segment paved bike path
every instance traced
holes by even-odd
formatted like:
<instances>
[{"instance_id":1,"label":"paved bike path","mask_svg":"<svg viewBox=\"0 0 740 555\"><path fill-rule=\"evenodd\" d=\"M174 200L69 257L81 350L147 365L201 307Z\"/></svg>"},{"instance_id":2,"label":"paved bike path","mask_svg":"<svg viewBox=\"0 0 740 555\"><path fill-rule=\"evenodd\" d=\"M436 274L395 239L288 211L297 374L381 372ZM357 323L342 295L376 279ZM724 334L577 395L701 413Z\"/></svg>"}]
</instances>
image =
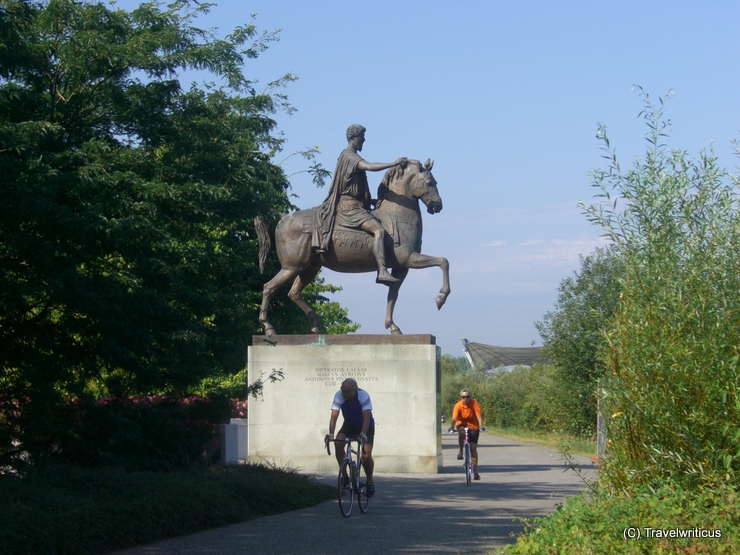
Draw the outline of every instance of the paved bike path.
<instances>
[{"instance_id":1,"label":"paved bike path","mask_svg":"<svg viewBox=\"0 0 740 555\"><path fill-rule=\"evenodd\" d=\"M466 486L461 462L456 460L458 436L443 434L443 472L436 475L376 475L376 495L371 499L368 514L361 514L356 505L349 519L342 518L336 499L312 507L117 552L116 555L227 555L265 554L298 555L331 553L348 548L353 555L400 555L461 553L482 554L496 546L512 543L524 525L517 519L540 516L552 511L565 495L574 495L586 488L581 480L572 470L567 470L561 454L551 450L481 433L478 447L482 480ZM585 477L596 477L590 460L583 457L574 457ZM335 485L336 475L321 477L322 481Z\"/></svg>"}]
</instances>

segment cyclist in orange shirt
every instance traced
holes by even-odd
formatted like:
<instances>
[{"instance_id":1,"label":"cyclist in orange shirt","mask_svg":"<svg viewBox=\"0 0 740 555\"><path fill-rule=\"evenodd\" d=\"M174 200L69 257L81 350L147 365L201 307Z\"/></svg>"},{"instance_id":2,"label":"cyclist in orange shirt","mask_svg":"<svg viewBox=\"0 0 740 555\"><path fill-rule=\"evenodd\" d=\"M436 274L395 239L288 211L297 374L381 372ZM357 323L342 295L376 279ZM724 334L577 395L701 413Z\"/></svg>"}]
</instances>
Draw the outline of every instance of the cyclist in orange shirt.
<instances>
[{"instance_id":1,"label":"cyclist in orange shirt","mask_svg":"<svg viewBox=\"0 0 740 555\"><path fill-rule=\"evenodd\" d=\"M469 427L468 438L471 449L471 454L474 472L474 479L479 481L477 446L480 431L483 427L482 422L481 410L478 402L473 399L470 390L466 388L461 391L461 400L457 402L453 409L451 421L452 426L457 428L459 436L459 451L457 459L462 461L463 455L463 449L465 433L464 427Z\"/></svg>"}]
</instances>

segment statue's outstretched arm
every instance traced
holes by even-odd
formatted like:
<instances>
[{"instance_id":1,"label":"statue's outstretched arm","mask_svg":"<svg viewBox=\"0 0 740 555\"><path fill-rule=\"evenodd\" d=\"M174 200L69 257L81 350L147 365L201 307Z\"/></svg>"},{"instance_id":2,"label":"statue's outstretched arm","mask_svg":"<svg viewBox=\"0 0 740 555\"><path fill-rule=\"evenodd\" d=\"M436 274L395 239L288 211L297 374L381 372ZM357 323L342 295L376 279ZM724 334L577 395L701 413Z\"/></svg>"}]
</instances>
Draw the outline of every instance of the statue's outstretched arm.
<instances>
[{"instance_id":1,"label":"statue's outstretched arm","mask_svg":"<svg viewBox=\"0 0 740 555\"><path fill-rule=\"evenodd\" d=\"M373 163L362 160L358 163L357 168L364 171L380 171L396 166L400 165L404 166L407 162L407 157L402 157L391 163Z\"/></svg>"}]
</instances>

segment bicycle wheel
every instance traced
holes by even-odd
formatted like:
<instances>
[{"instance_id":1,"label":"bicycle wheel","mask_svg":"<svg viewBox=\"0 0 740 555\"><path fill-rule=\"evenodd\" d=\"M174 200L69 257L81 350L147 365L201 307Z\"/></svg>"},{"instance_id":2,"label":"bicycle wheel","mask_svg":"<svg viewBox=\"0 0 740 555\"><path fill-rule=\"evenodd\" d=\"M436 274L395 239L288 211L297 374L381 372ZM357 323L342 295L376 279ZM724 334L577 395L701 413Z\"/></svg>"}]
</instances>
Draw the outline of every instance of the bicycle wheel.
<instances>
[{"instance_id":1,"label":"bicycle wheel","mask_svg":"<svg viewBox=\"0 0 740 555\"><path fill-rule=\"evenodd\" d=\"M362 513L366 513L368 508L369 500L366 494L366 485L367 479L363 472L364 471L361 458L357 467L356 479L357 489L357 497L359 508Z\"/></svg>"},{"instance_id":2,"label":"bicycle wheel","mask_svg":"<svg viewBox=\"0 0 740 555\"><path fill-rule=\"evenodd\" d=\"M473 469L471 453L470 447L469 443L464 443L464 465L466 476L466 481L468 486L470 486L473 475Z\"/></svg>"},{"instance_id":3,"label":"bicycle wheel","mask_svg":"<svg viewBox=\"0 0 740 555\"><path fill-rule=\"evenodd\" d=\"M349 516L352 510L354 502L354 491L353 482L354 478L350 463L346 459L341 463L338 478L338 498L340 510L342 514L345 518Z\"/></svg>"}]
</instances>

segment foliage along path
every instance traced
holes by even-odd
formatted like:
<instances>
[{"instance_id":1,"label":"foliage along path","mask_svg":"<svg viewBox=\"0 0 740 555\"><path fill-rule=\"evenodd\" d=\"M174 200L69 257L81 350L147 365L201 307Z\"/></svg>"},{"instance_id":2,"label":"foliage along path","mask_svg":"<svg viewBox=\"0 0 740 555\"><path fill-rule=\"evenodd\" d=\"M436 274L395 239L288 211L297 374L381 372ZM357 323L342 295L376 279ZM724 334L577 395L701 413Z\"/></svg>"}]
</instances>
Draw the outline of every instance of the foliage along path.
<instances>
[{"instance_id":1,"label":"foliage along path","mask_svg":"<svg viewBox=\"0 0 740 555\"><path fill-rule=\"evenodd\" d=\"M367 514L361 514L356 506L348 520L341 516L335 500L310 508L277 515L123 551L116 555L196 555L215 553L245 554L258 553L304 554L333 552L348 541L352 552L357 555L372 554L484 553L494 547L513 542L524 525L517 519L541 516L552 511L565 495L576 495L586 487L574 471L566 469L562 454L542 448L482 433L479 448L481 481L466 486L461 464L456 460L457 448L456 435L443 434L444 471L437 475L377 475L376 492ZM596 473L586 457L574 457L574 461L586 477L595 478ZM333 485L336 477L328 475L321 480Z\"/></svg>"}]
</instances>

